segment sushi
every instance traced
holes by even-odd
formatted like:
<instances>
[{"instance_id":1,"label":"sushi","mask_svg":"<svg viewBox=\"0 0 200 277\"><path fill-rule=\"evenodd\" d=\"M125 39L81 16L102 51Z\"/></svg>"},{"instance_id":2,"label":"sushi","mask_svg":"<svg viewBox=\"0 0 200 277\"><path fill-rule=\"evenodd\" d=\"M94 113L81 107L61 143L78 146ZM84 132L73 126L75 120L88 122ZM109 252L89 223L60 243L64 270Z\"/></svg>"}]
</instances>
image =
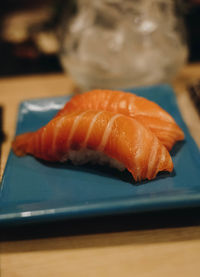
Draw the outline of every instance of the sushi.
<instances>
[{"instance_id":1,"label":"sushi","mask_svg":"<svg viewBox=\"0 0 200 277\"><path fill-rule=\"evenodd\" d=\"M76 164L81 164L93 161L94 162L109 164L121 170L127 169L132 175L135 181L139 181L147 179L151 180L155 178L158 172L163 171L171 172L174 168L170 154L153 133L136 120L123 114L106 111L98 111L84 110L56 116L45 126L34 132L25 133L17 136L12 145L14 153L18 156L22 156L29 154L41 159L54 162L57 161L62 162L70 160Z\"/></svg>"},{"instance_id":2,"label":"sushi","mask_svg":"<svg viewBox=\"0 0 200 277\"><path fill-rule=\"evenodd\" d=\"M120 113L134 118L152 131L158 138L163 145L170 151L176 142L184 139L184 134L180 127L176 123L170 114L168 113L157 104L145 98L137 96L134 94L120 91L104 90L94 90L78 95L74 96L70 101L65 104L64 108L59 111L57 115L61 115L69 113L73 111L96 110L105 110Z\"/></svg>"}]
</instances>

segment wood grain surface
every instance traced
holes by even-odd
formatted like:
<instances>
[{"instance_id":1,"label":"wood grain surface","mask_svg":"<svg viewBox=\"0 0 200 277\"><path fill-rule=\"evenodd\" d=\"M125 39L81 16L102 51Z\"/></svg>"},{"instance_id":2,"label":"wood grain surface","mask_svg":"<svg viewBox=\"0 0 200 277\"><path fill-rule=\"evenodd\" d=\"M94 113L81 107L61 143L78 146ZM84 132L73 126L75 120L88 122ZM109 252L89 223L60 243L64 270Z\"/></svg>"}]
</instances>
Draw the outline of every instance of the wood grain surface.
<instances>
[{"instance_id":1,"label":"wood grain surface","mask_svg":"<svg viewBox=\"0 0 200 277\"><path fill-rule=\"evenodd\" d=\"M7 277L63 276L72 277L104 276L127 277L139 276L143 277L172 276L180 277L193 276L200 276L200 226L193 222L193 226L156 228L152 229L140 230L116 231L93 234L86 234L49 236L47 230L46 237L40 238L31 238L23 237L12 239L1 239L0 246L0 277ZM37 76L1 79L0 82L0 104L4 109L4 120L3 125L6 137L2 150L1 165L1 174L5 166L10 147L15 131L17 111L19 103L25 99L65 95L76 92L77 88L69 77L62 75L48 75L44 76ZM177 95L177 100L184 119L198 145L200 146L200 120L186 89L188 84L200 79L200 64L185 66L172 83ZM57 228L61 228L59 224Z\"/></svg>"},{"instance_id":2,"label":"wood grain surface","mask_svg":"<svg viewBox=\"0 0 200 277\"><path fill-rule=\"evenodd\" d=\"M91 276L102 277L119 276L127 277L140 276L144 277L171 276L182 277L195 276L199 276L200 272L199 260L200 246L200 227L188 227L180 229L165 229L123 232L117 233L88 235L75 237L71 236L39 240L41 239L23 241L7 242L2 243L1 248L2 253L1 262L1 277L13 276L26 277L44 276L42 277L65 276L86 277Z\"/></svg>"}]
</instances>

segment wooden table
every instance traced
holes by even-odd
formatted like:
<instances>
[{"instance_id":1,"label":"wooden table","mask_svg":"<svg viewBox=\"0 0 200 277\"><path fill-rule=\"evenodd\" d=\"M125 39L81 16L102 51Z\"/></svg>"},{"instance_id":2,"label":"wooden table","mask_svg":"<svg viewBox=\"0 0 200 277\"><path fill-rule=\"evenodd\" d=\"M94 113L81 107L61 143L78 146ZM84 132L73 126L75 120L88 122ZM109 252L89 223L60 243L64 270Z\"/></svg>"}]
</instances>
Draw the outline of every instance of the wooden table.
<instances>
[{"instance_id":1,"label":"wooden table","mask_svg":"<svg viewBox=\"0 0 200 277\"><path fill-rule=\"evenodd\" d=\"M45 238L24 239L22 235L21 240L7 241L0 242L0 277L65 276L69 277L108 276L131 276L153 277L158 276L200 276L200 226L193 224L195 226L187 226L176 228L171 227L151 229L146 228L142 230L137 229L125 231L113 230L112 232L92 234L66 235L62 234L61 236L49 237L47 233ZM3 124L6 135L6 139L2 147L1 168L1 175L2 175L10 148L11 141L14 135L18 103L25 99L54 96L59 96L69 94L76 91L76 87L70 78L64 75L53 75L37 76L14 78L5 78L0 80L0 104L4 109L4 119ZM186 86L192 82L200 78L200 64L185 66L172 83L177 94L178 103L185 121L198 145L200 146L200 121L186 90Z\"/></svg>"}]
</instances>

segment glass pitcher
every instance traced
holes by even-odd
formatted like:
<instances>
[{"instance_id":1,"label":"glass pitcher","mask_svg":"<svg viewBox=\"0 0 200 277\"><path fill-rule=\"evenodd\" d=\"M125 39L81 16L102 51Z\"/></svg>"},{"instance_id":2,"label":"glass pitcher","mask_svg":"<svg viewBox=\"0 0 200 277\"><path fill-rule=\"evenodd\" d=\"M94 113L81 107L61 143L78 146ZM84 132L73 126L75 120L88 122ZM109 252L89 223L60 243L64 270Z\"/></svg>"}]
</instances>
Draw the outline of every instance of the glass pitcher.
<instances>
[{"instance_id":1,"label":"glass pitcher","mask_svg":"<svg viewBox=\"0 0 200 277\"><path fill-rule=\"evenodd\" d=\"M75 15L68 24L63 17L62 29L60 59L64 69L69 73L79 86L84 89L101 88L126 88L169 82L179 69L185 62L187 58L187 47L184 38L184 28L182 19L176 15L176 0L76 0L77 10Z\"/></svg>"}]
</instances>

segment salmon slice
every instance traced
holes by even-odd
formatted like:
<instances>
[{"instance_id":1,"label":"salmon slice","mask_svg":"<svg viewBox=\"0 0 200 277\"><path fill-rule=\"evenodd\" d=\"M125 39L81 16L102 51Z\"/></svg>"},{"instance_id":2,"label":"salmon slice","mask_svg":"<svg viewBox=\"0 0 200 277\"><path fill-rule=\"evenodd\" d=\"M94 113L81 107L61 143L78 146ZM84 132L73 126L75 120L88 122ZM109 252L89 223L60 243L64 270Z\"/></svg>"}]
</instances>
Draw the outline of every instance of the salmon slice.
<instances>
[{"instance_id":1,"label":"salmon slice","mask_svg":"<svg viewBox=\"0 0 200 277\"><path fill-rule=\"evenodd\" d=\"M82 94L74 96L70 101L65 104L64 108L59 111L58 115L66 114L74 111L93 110L105 110L114 112L121 113L128 116L133 117L145 126L149 128L167 148L170 151L176 142L184 139L184 134L180 127L176 123L170 114L168 113L157 104L153 102L142 97L137 96L133 94L119 91L105 90L94 90Z\"/></svg>"},{"instance_id":2,"label":"salmon slice","mask_svg":"<svg viewBox=\"0 0 200 277\"><path fill-rule=\"evenodd\" d=\"M74 112L70 114L57 116L53 119L45 126L34 132L18 135L12 145L14 153L19 156L30 154L38 158L50 161L80 160L87 163L92 158L102 159L102 157L106 157L122 166L130 171L135 181L140 181L146 179L150 180L156 177L157 173L161 171L166 171L170 172L174 169L171 157L168 151L159 141L155 135L136 120L130 117L124 115L106 111L89 111Z\"/></svg>"}]
</instances>

